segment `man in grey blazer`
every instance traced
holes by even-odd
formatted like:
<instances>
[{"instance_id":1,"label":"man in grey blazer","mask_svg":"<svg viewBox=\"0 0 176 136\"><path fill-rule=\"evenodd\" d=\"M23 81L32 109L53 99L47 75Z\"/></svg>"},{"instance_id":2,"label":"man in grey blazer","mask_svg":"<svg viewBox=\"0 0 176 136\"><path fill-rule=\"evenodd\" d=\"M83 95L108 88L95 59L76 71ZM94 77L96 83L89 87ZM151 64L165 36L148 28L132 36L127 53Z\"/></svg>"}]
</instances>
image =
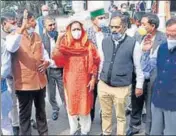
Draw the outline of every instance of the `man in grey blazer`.
<instances>
[{"instance_id":1,"label":"man in grey blazer","mask_svg":"<svg viewBox=\"0 0 176 136\"><path fill-rule=\"evenodd\" d=\"M141 121L142 111L144 103L145 103L146 107L146 114L145 131L146 135L149 135L150 134L151 124L151 98L152 92L151 87L155 78L155 71L150 78L144 80L143 92L144 91L142 96L138 97L136 97L134 91L135 81L133 82L132 89L132 99L131 97L132 104L132 108L130 124L129 130L127 131L127 135L131 136L134 134L138 133L140 130L141 125ZM152 49L150 53L152 55L156 48L164 42L166 42L166 35L162 32L157 30L157 29L159 26L159 19L157 15L150 13L146 13L142 18L141 22L141 26L138 31L137 33L136 40L140 43L141 47L147 47L148 44L152 44Z\"/></svg>"}]
</instances>

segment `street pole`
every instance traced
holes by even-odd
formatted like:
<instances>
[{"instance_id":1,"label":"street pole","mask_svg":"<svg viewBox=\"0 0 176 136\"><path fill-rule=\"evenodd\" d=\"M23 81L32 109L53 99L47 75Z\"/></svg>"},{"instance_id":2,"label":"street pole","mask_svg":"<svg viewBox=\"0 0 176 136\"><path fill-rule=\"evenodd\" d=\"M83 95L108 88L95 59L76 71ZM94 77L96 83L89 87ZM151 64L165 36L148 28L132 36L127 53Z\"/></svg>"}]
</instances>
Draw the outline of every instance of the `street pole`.
<instances>
[{"instance_id":1,"label":"street pole","mask_svg":"<svg viewBox=\"0 0 176 136\"><path fill-rule=\"evenodd\" d=\"M164 32L165 32L165 28L166 18L165 7L166 1L159 1L158 6L158 16L160 20L160 24L158 29Z\"/></svg>"}]
</instances>

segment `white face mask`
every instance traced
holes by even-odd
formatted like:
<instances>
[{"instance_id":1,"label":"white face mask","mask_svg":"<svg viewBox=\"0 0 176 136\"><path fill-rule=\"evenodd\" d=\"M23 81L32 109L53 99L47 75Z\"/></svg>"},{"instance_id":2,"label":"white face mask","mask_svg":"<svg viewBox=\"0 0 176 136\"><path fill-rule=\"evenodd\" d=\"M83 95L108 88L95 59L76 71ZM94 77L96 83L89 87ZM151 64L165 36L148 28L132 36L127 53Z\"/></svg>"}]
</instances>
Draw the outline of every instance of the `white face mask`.
<instances>
[{"instance_id":1,"label":"white face mask","mask_svg":"<svg viewBox=\"0 0 176 136\"><path fill-rule=\"evenodd\" d=\"M73 38L77 40L80 39L82 32L83 31L78 30L70 32L72 33Z\"/></svg>"},{"instance_id":2,"label":"white face mask","mask_svg":"<svg viewBox=\"0 0 176 136\"><path fill-rule=\"evenodd\" d=\"M46 16L50 13L47 11L43 11L42 14L44 16Z\"/></svg>"},{"instance_id":3,"label":"white face mask","mask_svg":"<svg viewBox=\"0 0 176 136\"><path fill-rule=\"evenodd\" d=\"M11 26L8 31L10 33L16 30L17 29L17 25L11 25Z\"/></svg>"},{"instance_id":4,"label":"white face mask","mask_svg":"<svg viewBox=\"0 0 176 136\"><path fill-rule=\"evenodd\" d=\"M31 36L33 34L34 30L34 28L33 27L29 27L31 28L27 29L28 34Z\"/></svg>"},{"instance_id":5,"label":"white face mask","mask_svg":"<svg viewBox=\"0 0 176 136\"><path fill-rule=\"evenodd\" d=\"M121 10L123 13L128 11L126 10L128 9L123 8Z\"/></svg>"},{"instance_id":6,"label":"white face mask","mask_svg":"<svg viewBox=\"0 0 176 136\"><path fill-rule=\"evenodd\" d=\"M107 24L105 19L101 19L103 20L99 20L98 23L98 27L100 27L101 28L106 26Z\"/></svg>"},{"instance_id":7,"label":"white face mask","mask_svg":"<svg viewBox=\"0 0 176 136\"><path fill-rule=\"evenodd\" d=\"M171 50L176 47L176 39L172 40L167 39L168 47L169 50Z\"/></svg>"}]
</instances>

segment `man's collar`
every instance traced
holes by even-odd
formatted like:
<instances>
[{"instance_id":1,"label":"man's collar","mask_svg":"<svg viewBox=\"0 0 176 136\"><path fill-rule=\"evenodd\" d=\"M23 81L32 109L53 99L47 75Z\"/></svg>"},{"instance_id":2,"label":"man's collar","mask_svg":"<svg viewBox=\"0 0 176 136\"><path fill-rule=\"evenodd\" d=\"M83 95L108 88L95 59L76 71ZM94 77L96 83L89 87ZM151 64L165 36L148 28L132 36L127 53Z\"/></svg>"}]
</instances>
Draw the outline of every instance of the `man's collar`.
<instances>
[{"instance_id":1,"label":"man's collar","mask_svg":"<svg viewBox=\"0 0 176 136\"><path fill-rule=\"evenodd\" d=\"M5 32L2 28L1 26L1 38L6 39L6 36L10 33Z\"/></svg>"}]
</instances>

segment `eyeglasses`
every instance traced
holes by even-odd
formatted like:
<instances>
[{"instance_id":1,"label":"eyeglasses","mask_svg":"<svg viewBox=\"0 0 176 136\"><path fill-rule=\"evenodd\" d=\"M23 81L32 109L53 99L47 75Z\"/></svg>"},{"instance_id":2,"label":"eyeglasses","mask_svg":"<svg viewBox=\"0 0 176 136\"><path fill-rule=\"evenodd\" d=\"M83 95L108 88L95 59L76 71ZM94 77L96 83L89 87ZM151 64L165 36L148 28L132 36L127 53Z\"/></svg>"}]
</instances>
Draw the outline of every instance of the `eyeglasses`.
<instances>
[{"instance_id":1,"label":"eyeglasses","mask_svg":"<svg viewBox=\"0 0 176 136\"><path fill-rule=\"evenodd\" d=\"M55 26L55 23L51 24L47 25L49 26Z\"/></svg>"},{"instance_id":2,"label":"eyeglasses","mask_svg":"<svg viewBox=\"0 0 176 136\"><path fill-rule=\"evenodd\" d=\"M113 29L113 28L118 29L122 27L120 26L111 26L110 24L110 28Z\"/></svg>"}]
</instances>

